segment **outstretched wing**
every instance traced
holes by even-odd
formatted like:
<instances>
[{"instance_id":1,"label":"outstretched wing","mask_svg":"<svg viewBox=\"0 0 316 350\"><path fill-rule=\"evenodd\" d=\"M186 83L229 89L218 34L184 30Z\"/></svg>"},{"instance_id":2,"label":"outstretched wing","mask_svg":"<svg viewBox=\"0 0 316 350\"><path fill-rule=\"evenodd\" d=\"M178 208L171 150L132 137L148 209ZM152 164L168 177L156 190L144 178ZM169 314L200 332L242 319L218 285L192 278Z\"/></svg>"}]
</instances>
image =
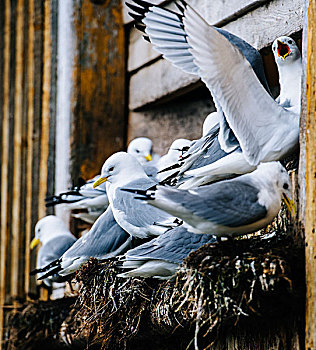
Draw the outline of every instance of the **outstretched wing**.
<instances>
[{"instance_id":1,"label":"outstretched wing","mask_svg":"<svg viewBox=\"0 0 316 350\"><path fill-rule=\"evenodd\" d=\"M274 135L279 140L283 132L288 130L287 126L293 113L286 111L282 106L278 105L263 87L250 64L238 47L234 45L214 27L205 22L191 7L187 6L185 11L184 24L188 42L192 48L190 52L194 55L195 63L199 66L201 77L221 106L229 125L236 136L247 160L252 165L256 165L263 159L267 151L264 147Z\"/></svg>"}]
</instances>

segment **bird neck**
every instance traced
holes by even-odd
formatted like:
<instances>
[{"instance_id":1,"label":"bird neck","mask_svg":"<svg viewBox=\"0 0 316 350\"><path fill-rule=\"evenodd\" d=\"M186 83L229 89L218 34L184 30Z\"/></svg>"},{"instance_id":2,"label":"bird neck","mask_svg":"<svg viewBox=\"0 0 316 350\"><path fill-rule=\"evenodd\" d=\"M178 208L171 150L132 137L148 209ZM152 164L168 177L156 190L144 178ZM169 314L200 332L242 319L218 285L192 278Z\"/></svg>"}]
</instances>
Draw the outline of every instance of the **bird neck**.
<instances>
[{"instance_id":1,"label":"bird neck","mask_svg":"<svg viewBox=\"0 0 316 350\"><path fill-rule=\"evenodd\" d=\"M278 65L279 74L280 90L280 104L284 103L287 99L289 101L290 105L296 107L300 106L301 98L301 87L302 67L302 63L300 58L290 63L285 65Z\"/></svg>"},{"instance_id":2,"label":"bird neck","mask_svg":"<svg viewBox=\"0 0 316 350\"><path fill-rule=\"evenodd\" d=\"M67 236L71 237L72 235L68 230L62 229L55 229L54 227L54 231L47 234L42 237L41 240L42 245L43 245L54 239L58 237L63 237Z\"/></svg>"}]
</instances>

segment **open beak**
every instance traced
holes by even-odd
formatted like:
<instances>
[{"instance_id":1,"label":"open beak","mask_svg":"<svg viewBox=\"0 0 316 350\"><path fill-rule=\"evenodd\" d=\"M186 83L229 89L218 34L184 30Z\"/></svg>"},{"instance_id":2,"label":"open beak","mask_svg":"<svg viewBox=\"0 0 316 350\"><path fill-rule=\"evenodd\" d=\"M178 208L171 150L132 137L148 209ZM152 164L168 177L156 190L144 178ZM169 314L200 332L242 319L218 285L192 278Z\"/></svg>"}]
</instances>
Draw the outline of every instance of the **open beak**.
<instances>
[{"instance_id":1,"label":"open beak","mask_svg":"<svg viewBox=\"0 0 316 350\"><path fill-rule=\"evenodd\" d=\"M30 248L31 250L35 248L40 242L40 239L39 238L35 238L31 241L30 246Z\"/></svg>"},{"instance_id":2,"label":"open beak","mask_svg":"<svg viewBox=\"0 0 316 350\"><path fill-rule=\"evenodd\" d=\"M152 156L149 154L144 158L148 161L152 161Z\"/></svg>"},{"instance_id":3,"label":"open beak","mask_svg":"<svg viewBox=\"0 0 316 350\"><path fill-rule=\"evenodd\" d=\"M95 181L93 185L93 189L94 189L99 186L103 183L107 181L107 177L101 177L96 181Z\"/></svg>"},{"instance_id":4,"label":"open beak","mask_svg":"<svg viewBox=\"0 0 316 350\"><path fill-rule=\"evenodd\" d=\"M296 214L296 208L293 200L290 199L287 195L283 193L283 198L289 212L291 216L295 216Z\"/></svg>"},{"instance_id":5,"label":"open beak","mask_svg":"<svg viewBox=\"0 0 316 350\"><path fill-rule=\"evenodd\" d=\"M277 41L277 50L278 56L285 60L285 59L291 52L291 51L288 45L280 41Z\"/></svg>"}]
</instances>

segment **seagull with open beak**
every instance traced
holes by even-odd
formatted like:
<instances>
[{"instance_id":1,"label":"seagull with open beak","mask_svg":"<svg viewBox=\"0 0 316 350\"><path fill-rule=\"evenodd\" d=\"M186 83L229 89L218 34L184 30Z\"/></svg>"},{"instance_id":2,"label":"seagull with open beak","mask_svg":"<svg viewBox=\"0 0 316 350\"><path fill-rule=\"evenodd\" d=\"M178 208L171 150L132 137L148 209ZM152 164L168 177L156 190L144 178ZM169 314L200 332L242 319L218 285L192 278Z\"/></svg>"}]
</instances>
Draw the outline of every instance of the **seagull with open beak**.
<instances>
[{"instance_id":1,"label":"seagull with open beak","mask_svg":"<svg viewBox=\"0 0 316 350\"><path fill-rule=\"evenodd\" d=\"M296 113L300 113L301 95L301 88L302 66L301 56L300 51L295 42L292 38L285 36L281 36L274 41L272 47L273 54L278 67L280 87L280 94L277 100L278 103L288 109Z\"/></svg>"}]
</instances>

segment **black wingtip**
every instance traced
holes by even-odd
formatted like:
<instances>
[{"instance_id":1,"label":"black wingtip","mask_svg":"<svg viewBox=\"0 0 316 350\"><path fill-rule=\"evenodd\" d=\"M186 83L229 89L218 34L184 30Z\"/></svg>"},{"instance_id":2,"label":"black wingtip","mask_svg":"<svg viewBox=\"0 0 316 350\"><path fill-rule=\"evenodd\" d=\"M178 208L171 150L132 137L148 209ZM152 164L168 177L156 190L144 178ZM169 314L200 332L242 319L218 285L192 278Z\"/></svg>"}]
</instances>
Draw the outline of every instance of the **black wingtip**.
<instances>
[{"instance_id":1,"label":"black wingtip","mask_svg":"<svg viewBox=\"0 0 316 350\"><path fill-rule=\"evenodd\" d=\"M157 172L158 174L172 170L174 170L179 168L183 165L182 164L176 163L177 164L173 164L173 165L163 169Z\"/></svg>"},{"instance_id":2,"label":"black wingtip","mask_svg":"<svg viewBox=\"0 0 316 350\"><path fill-rule=\"evenodd\" d=\"M49 271L45 274L38 278L38 280L42 280L48 277L52 276L62 270L62 267L61 266L57 266L57 267Z\"/></svg>"},{"instance_id":3,"label":"black wingtip","mask_svg":"<svg viewBox=\"0 0 316 350\"><path fill-rule=\"evenodd\" d=\"M30 272L31 277L32 276L37 274L38 273L46 272L47 271L53 268L54 267L58 266L59 268L61 260L59 259L57 259L55 260L42 268L35 269Z\"/></svg>"}]
</instances>

